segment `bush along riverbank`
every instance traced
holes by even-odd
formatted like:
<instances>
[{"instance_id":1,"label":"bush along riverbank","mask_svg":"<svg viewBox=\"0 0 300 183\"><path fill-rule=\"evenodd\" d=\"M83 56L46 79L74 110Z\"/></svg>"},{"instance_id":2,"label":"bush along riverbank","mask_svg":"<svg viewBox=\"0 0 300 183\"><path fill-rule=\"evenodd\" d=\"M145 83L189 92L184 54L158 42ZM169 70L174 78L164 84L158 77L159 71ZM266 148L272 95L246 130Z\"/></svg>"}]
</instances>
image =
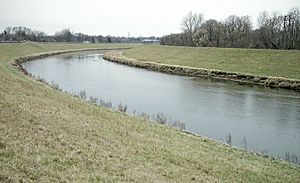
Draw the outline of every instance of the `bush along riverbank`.
<instances>
[{"instance_id":1,"label":"bush along riverbank","mask_svg":"<svg viewBox=\"0 0 300 183\"><path fill-rule=\"evenodd\" d=\"M181 75L193 77L207 77L211 78L229 80L238 82L265 86L269 87L273 87L290 89L300 91L300 80L294 79L288 79L279 77L261 76L257 76L248 74L244 74L235 72L230 72L218 70L200 68L184 66L175 65L171 65L146 61L141 61L123 56L121 52L115 52L109 52L105 53L103 58L110 61L118 63L136 67L164 73L171 74Z\"/></svg>"},{"instance_id":2,"label":"bush along riverbank","mask_svg":"<svg viewBox=\"0 0 300 183\"><path fill-rule=\"evenodd\" d=\"M59 44L22 43L14 45L0 45L0 170L0 182L294 182L300 179L300 169L285 162L278 160L255 155L243 150L229 147L211 140L189 134L158 124L150 123L145 119L128 115L88 103L70 95L53 89L19 72L11 65L14 58L56 50L85 49L89 46L95 48L112 48L113 45ZM53 83L55 89L60 87ZM83 91L80 96L84 97ZM119 107L124 111L124 107Z\"/></svg>"}]
</instances>

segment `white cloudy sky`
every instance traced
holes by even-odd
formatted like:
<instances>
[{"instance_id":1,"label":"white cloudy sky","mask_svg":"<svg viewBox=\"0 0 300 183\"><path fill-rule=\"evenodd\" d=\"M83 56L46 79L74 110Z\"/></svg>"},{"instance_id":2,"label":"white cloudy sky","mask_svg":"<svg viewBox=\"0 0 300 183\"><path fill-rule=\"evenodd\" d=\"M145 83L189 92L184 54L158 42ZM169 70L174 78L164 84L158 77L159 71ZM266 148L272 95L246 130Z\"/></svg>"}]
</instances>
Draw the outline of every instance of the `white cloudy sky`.
<instances>
[{"instance_id":1,"label":"white cloudy sky","mask_svg":"<svg viewBox=\"0 0 300 183\"><path fill-rule=\"evenodd\" d=\"M130 36L161 36L166 34L180 32L180 23L183 17L190 11L203 13L206 19L212 19L223 20L228 16L233 14L241 16L244 15L250 15L255 23L258 13L264 10L271 11L276 10L285 13L291 8L300 6L300 0L206 0L0 0L0 32L7 26L25 26L34 29L43 31L49 34L54 34L55 32L64 28L69 28L75 32L80 32L97 35L103 35L126 36L130 31Z\"/></svg>"}]
</instances>

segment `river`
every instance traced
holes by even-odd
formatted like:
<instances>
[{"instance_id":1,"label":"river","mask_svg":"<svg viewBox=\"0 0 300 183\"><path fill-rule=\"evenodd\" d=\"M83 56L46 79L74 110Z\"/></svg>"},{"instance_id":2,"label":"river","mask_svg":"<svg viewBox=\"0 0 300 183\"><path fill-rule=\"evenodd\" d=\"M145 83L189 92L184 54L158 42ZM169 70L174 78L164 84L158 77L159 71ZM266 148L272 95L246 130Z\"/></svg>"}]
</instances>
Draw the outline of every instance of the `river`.
<instances>
[{"instance_id":1,"label":"river","mask_svg":"<svg viewBox=\"0 0 300 183\"><path fill-rule=\"evenodd\" d=\"M71 93L78 93L84 89L88 96L101 98L105 101L111 101L115 107L120 103L128 105L128 114L134 111L138 113L145 112L151 115L161 112L167 116L169 120L178 120L185 123L186 130L224 142L229 133L232 138L232 145L240 147L244 147L253 151L266 153L275 156L284 157L287 151L300 157L300 92L282 89L273 89L260 86L244 85L235 82L218 80L206 78L196 78L164 74L118 64L104 60L99 52L83 52L58 55L23 63L22 66L30 73L35 76L39 76L50 82L55 82L64 90Z\"/></svg>"}]
</instances>

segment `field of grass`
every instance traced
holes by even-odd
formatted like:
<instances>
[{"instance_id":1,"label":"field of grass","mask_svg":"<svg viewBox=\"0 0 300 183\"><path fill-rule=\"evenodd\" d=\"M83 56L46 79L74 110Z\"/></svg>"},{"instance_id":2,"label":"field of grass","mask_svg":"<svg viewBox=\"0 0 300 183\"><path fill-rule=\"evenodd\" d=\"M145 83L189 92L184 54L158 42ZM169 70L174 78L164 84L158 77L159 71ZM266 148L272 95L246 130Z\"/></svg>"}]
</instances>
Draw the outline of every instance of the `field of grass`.
<instances>
[{"instance_id":1,"label":"field of grass","mask_svg":"<svg viewBox=\"0 0 300 183\"><path fill-rule=\"evenodd\" d=\"M123 55L129 58L133 58L142 61L150 61L174 65L188 66L209 69L214 69L233 72L262 76L268 76L283 77L291 79L300 79L300 50L274 50L252 49L221 48L203 48L171 46L151 45L147 45L124 51Z\"/></svg>"},{"instance_id":2,"label":"field of grass","mask_svg":"<svg viewBox=\"0 0 300 183\"><path fill-rule=\"evenodd\" d=\"M11 64L11 60L18 56L54 50L87 48L88 47L108 48L127 47L128 45L116 45L112 44L102 45L67 44L47 44L24 43L20 44L0 44L0 182L204 182L298 182L300 178L300 169L281 161L254 155L248 152L230 147L201 137L197 137L166 126L150 123L142 119L92 105L59 91L53 89L46 85L31 78L16 70ZM150 47L146 49L155 49L155 47Z\"/></svg>"}]
</instances>

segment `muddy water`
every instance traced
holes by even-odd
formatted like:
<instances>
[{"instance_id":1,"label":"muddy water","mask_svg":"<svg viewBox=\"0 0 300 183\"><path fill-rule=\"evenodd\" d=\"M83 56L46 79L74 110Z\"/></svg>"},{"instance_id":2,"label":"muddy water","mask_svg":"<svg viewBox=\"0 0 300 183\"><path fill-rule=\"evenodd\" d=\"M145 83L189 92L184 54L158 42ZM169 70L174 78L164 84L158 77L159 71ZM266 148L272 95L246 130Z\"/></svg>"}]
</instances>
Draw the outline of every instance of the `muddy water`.
<instances>
[{"instance_id":1,"label":"muddy water","mask_svg":"<svg viewBox=\"0 0 300 183\"><path fill-rule=\"evenodd\" d=\"M260 86L242 85L234 82L226 81L213 80L205 78L194 78L179 76L169 75L121 65L103 60L102 56L98 53L85 52L87 53L76 53L59 55L28 62L22 64L25 69L34 75L39 75L49 82L53 81L59 85L62 89L72 93L77 93L84 89L88 95L101 98L106 101L111 101L115 107L120 103L127 104L129 113L135 112L145 112L149 114L154 114L158 112L162 112L170 118L184 122L187 130L218 140L225 140L227 134L231 133L233 146L246 147L251 150L263 152L277 156L283 157L287 151L300 156L300 93L291 90L265 88Z\"/></svg>"}]
</instances>

